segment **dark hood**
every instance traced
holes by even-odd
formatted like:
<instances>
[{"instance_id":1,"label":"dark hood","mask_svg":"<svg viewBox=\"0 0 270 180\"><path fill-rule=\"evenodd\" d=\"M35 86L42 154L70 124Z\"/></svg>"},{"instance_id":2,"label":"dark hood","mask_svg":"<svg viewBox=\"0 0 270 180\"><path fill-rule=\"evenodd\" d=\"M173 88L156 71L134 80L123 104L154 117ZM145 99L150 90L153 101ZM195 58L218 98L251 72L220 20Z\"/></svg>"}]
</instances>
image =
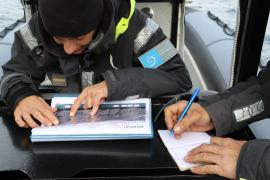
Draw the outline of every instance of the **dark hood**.
<instances>
[{"instance_id":1,"label":"dark hood","mask_svg":"<svg viewBox=\"0 0 270 180\"><path fill-rule=\"evenodd\" d=\"M66 37L78 37L83 35L97 28L101 21L104 13L103 11L104 5L104 0L75 0L77 1L71 0L38 0L38 8L41 19L44 27L49 34L53 36Z\"/></svg>"},{"instance_id":2,"label":"dark hood","mask_svg":"<svg viewBox=\"0 0 270 180\"><path fill-rule=\"evenodd\" d=\"M39 17L39 28L44 48L50 53L57 57L58 57L59 64L65 75L72 75L78 73L81 59L88 61L81 57L83 57L86 54L99 54L109 49L115 42L115 32L116 24L120 19L120 18L129 14L129 0L106 0L104 4L104 14L102 20L102 22L99 27L96 35L93 40L89 45L87 50L82 54L78 55L69 55L64 52L63 46L56 43L53 39L51 35L44 29L40 16ZM89 64L89 62L85 62L85 64Z\"/></svg>"},{"instance_id":3,"label":"dark hood","mask_svg":"<svg viewBox=\"0 0 270 180\"><path fill-rule=\"evenodd\" d=\"M102 20L102 22L99 27L96 35L93 40L89 45L89 46L88 50L84 53L90 53L99 54L107 50L111 45L115 43L115 30L116 24L119 20L121 15L120 14L124 15L128 14L129 8L126 7L125 10L128 13L123 13L125 12L119 10L120 6L122 7L128 5L129 7L129 1L127 0L106 0L104 4L104 14ZM72 56L65 53L62 45L57 44L53 39L51 35L44 29L40 16L39 17L39 27L42 40L44 42L44 46L47 51L56 56L65 58L70 56ZM75 55L73 56L77 56L79 55Z\"/></svg>"}]
</instances>

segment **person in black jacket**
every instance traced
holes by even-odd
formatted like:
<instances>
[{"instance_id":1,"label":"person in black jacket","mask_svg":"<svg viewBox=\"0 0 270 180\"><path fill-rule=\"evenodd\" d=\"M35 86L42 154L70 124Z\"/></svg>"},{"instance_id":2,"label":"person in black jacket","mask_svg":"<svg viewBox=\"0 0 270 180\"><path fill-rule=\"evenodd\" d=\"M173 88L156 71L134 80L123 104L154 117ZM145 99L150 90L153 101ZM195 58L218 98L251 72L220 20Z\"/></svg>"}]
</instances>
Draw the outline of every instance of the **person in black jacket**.
<instances>
[{"instance_id":1,"label":"person in black jacket","mask_svg":"<svg viewBox=\"0 0 270 180\"><path fill-rule=\"evenodd\" d=\"M7 105L14 113L16 123L21 127L29 127L33 128L39 126L36 120L45 125L54 125L59 123L53 112L57 110L52 108L42 99L38 88L47 76L57 92L81 92L71 108L70 116L74 116L81 103L86 108L92 108L92 116L96 113L100 103L106 100L117 100L129 98L150 97L180 93L188 91L192 86L188 72L180 56L156 23L140 11L136 9L134 0L46 0L38 0L39 10L26 25L15 34L15 39L12 49L12 59L2 66L4 74L0 84L1 95Z\"/></svg>"},{"instance_id":2,"label":"person in black jacket","mask_svg":"<svg viewBox=\"0 0 270 180\"><path fill-rule=\"evenodd\" d=\"M227 90L221 93L204 97L199 102L192 105L187 114L178 124L175 124L177 118L184 108L187 103L186 101L181 101L165 109L165 119L168 130L173 128L176 138L181 138L181 133L188 131L208 131L214 128L217 136L223 136L241 128L251 123L261 120L270 116L270 62L267 67L261 71L257 77L249 78L247 82L242 82ZM194 149L186 156L185 160L189 162L198 163L205 163L205 165L192 168L191 171L198 174L216 174L233 179L246 179L250 180L261 179L270 179L270 140L265 140L257 139L249 141L238 141L228 138L212 137L210 145L204 144Z\"/></svg>"}]
</instances>

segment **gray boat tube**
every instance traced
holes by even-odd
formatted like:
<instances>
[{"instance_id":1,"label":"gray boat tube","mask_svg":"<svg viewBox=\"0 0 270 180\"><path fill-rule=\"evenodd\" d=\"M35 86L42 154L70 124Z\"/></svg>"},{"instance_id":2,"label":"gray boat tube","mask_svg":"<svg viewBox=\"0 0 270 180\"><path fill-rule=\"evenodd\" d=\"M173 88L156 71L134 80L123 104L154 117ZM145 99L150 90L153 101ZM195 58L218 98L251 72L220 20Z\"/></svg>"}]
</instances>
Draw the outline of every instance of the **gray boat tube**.
<instances>
[{"instance_id":1,"label":"gray boat tube","mask_svg":"<svg viewBox=\"0 0 270 180\"><path fill-rule=\"evenodd\" d=\"M232 54L234 39L234 34L232 30L224 23L212 14L208 12L197 11L192 9L187 8L185 19L185 42L186 46L189 50L193 57L207 85L209 90L221 91L228 88L231 74L231 68Z\"/></svg>"},{"instance_id":2,"label":"gray boat tube","mask_svg":"<svg viewBox=\"0 0 270 180\"><path fill-rule=\"evenodd\" d=\"M20 21L19 21L14 24L15 25L17 25L12 28L10 28L7 32L3 33L4 35L0 37L0 66L1 66L9 60L10 60L11 56L11 49L14 39L14 33L20 29L23 25L26 22ZM3 75L2 68L0 68L0 78ZM6 31L7 30L3 30L2 32Z\"/></svg>"}]
</instances>

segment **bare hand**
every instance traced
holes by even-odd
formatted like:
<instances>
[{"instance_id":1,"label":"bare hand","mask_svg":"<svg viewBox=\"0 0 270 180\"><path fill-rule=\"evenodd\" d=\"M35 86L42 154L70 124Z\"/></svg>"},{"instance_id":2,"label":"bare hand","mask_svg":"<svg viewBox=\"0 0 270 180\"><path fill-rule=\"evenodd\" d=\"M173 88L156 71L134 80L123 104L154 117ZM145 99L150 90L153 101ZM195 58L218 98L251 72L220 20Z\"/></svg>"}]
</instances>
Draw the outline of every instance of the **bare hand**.
<instances>
[{"instance_id":1,"label":"bare hand","mask_svg":"<svg viewBox=\"0 0 270 180\"><path fill-rule=\"evenodd\" d=\"M105 81L101 81L103 82L90 86L86 87L75 101L72 107L71 106L70 116L74 116L76 113L81 104L84 103L84 107L85 109L90 108L92 108L91 115L95 115L98 110L99 106L103 101L104 103L105 97L106 99L108 95L108 91L107 86Z\"/></svg>"},{"instance_id":2,"label":"bare hand","mask_svg":"<svg viewBox=\"0 0 270 180\"><path fill-rule=\"evenodd\" d=\"M211 140L211 144L204 144L198 147L191 150L185 158L186 161L192 163L202 163L206 165L204 165L191 168L191 171L196 174L203 174L201 175L210 174L216 174L227 178L234 179L236 178L236 168L239 155L242 147L246 142L247 141L237 141L230 138L225 138L213 137Z\"/></svg>"},{"instance_id":3,"label":"bare hand","mask_svg":"<svg viewBox=\"0 0 270 180\"><path fill-rule=\"evenodd\" d=\"M42 124L46 126L57 125L59 122L55 115L54 114L55 111L56 113L56 109L49 106L41 97L33 95L25 98L19 102L15 109L14 113L15 121L19 127L25 128L29 127L34 128L39 126L35 120L32 118L34 118Z\"/></svg>"},{"instance_id":4,"label":"bare hand","mask_svg":"<svg viewBox=\"0 0 270 180\"><path fill-rule=\"evenodd\" d=\"M166 108L164 113L165 115L165 119L166 125L168 129L172 129L172 127L176 138L179 138L182 133L188 131L208 131L214 128L212 121L208 113L201 105L197 103L193 103L187 113L185 117L178 123L177 124L178 118L186 106L188 102L186 101L181 101L177 103L170 106Z\"/></svg>"}]
</instances>

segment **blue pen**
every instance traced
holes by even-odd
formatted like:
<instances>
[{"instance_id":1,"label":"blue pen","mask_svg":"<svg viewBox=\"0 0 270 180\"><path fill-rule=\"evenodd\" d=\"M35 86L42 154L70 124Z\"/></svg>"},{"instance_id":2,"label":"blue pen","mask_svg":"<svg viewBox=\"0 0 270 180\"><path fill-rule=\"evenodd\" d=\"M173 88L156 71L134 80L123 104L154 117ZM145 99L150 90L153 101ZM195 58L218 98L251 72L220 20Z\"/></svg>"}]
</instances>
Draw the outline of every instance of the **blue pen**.
<instances>
[{"instance_id":1,"label":"blue pen","mask_svg":"<svg viewBox=\"0 0 270 180\"><path fill-rule=\"evenodd\" d=\"M176 124L181 121L186 114L189 109L191 106L191 105L197 96L199 94L200 90L198 87L196 90L195 88L194 94L193 92L192 96L189 101L185 108L179 117L177 123ZM171 135L173 132L173 128L170 133Z\"/></svg>"}]
</instances>

